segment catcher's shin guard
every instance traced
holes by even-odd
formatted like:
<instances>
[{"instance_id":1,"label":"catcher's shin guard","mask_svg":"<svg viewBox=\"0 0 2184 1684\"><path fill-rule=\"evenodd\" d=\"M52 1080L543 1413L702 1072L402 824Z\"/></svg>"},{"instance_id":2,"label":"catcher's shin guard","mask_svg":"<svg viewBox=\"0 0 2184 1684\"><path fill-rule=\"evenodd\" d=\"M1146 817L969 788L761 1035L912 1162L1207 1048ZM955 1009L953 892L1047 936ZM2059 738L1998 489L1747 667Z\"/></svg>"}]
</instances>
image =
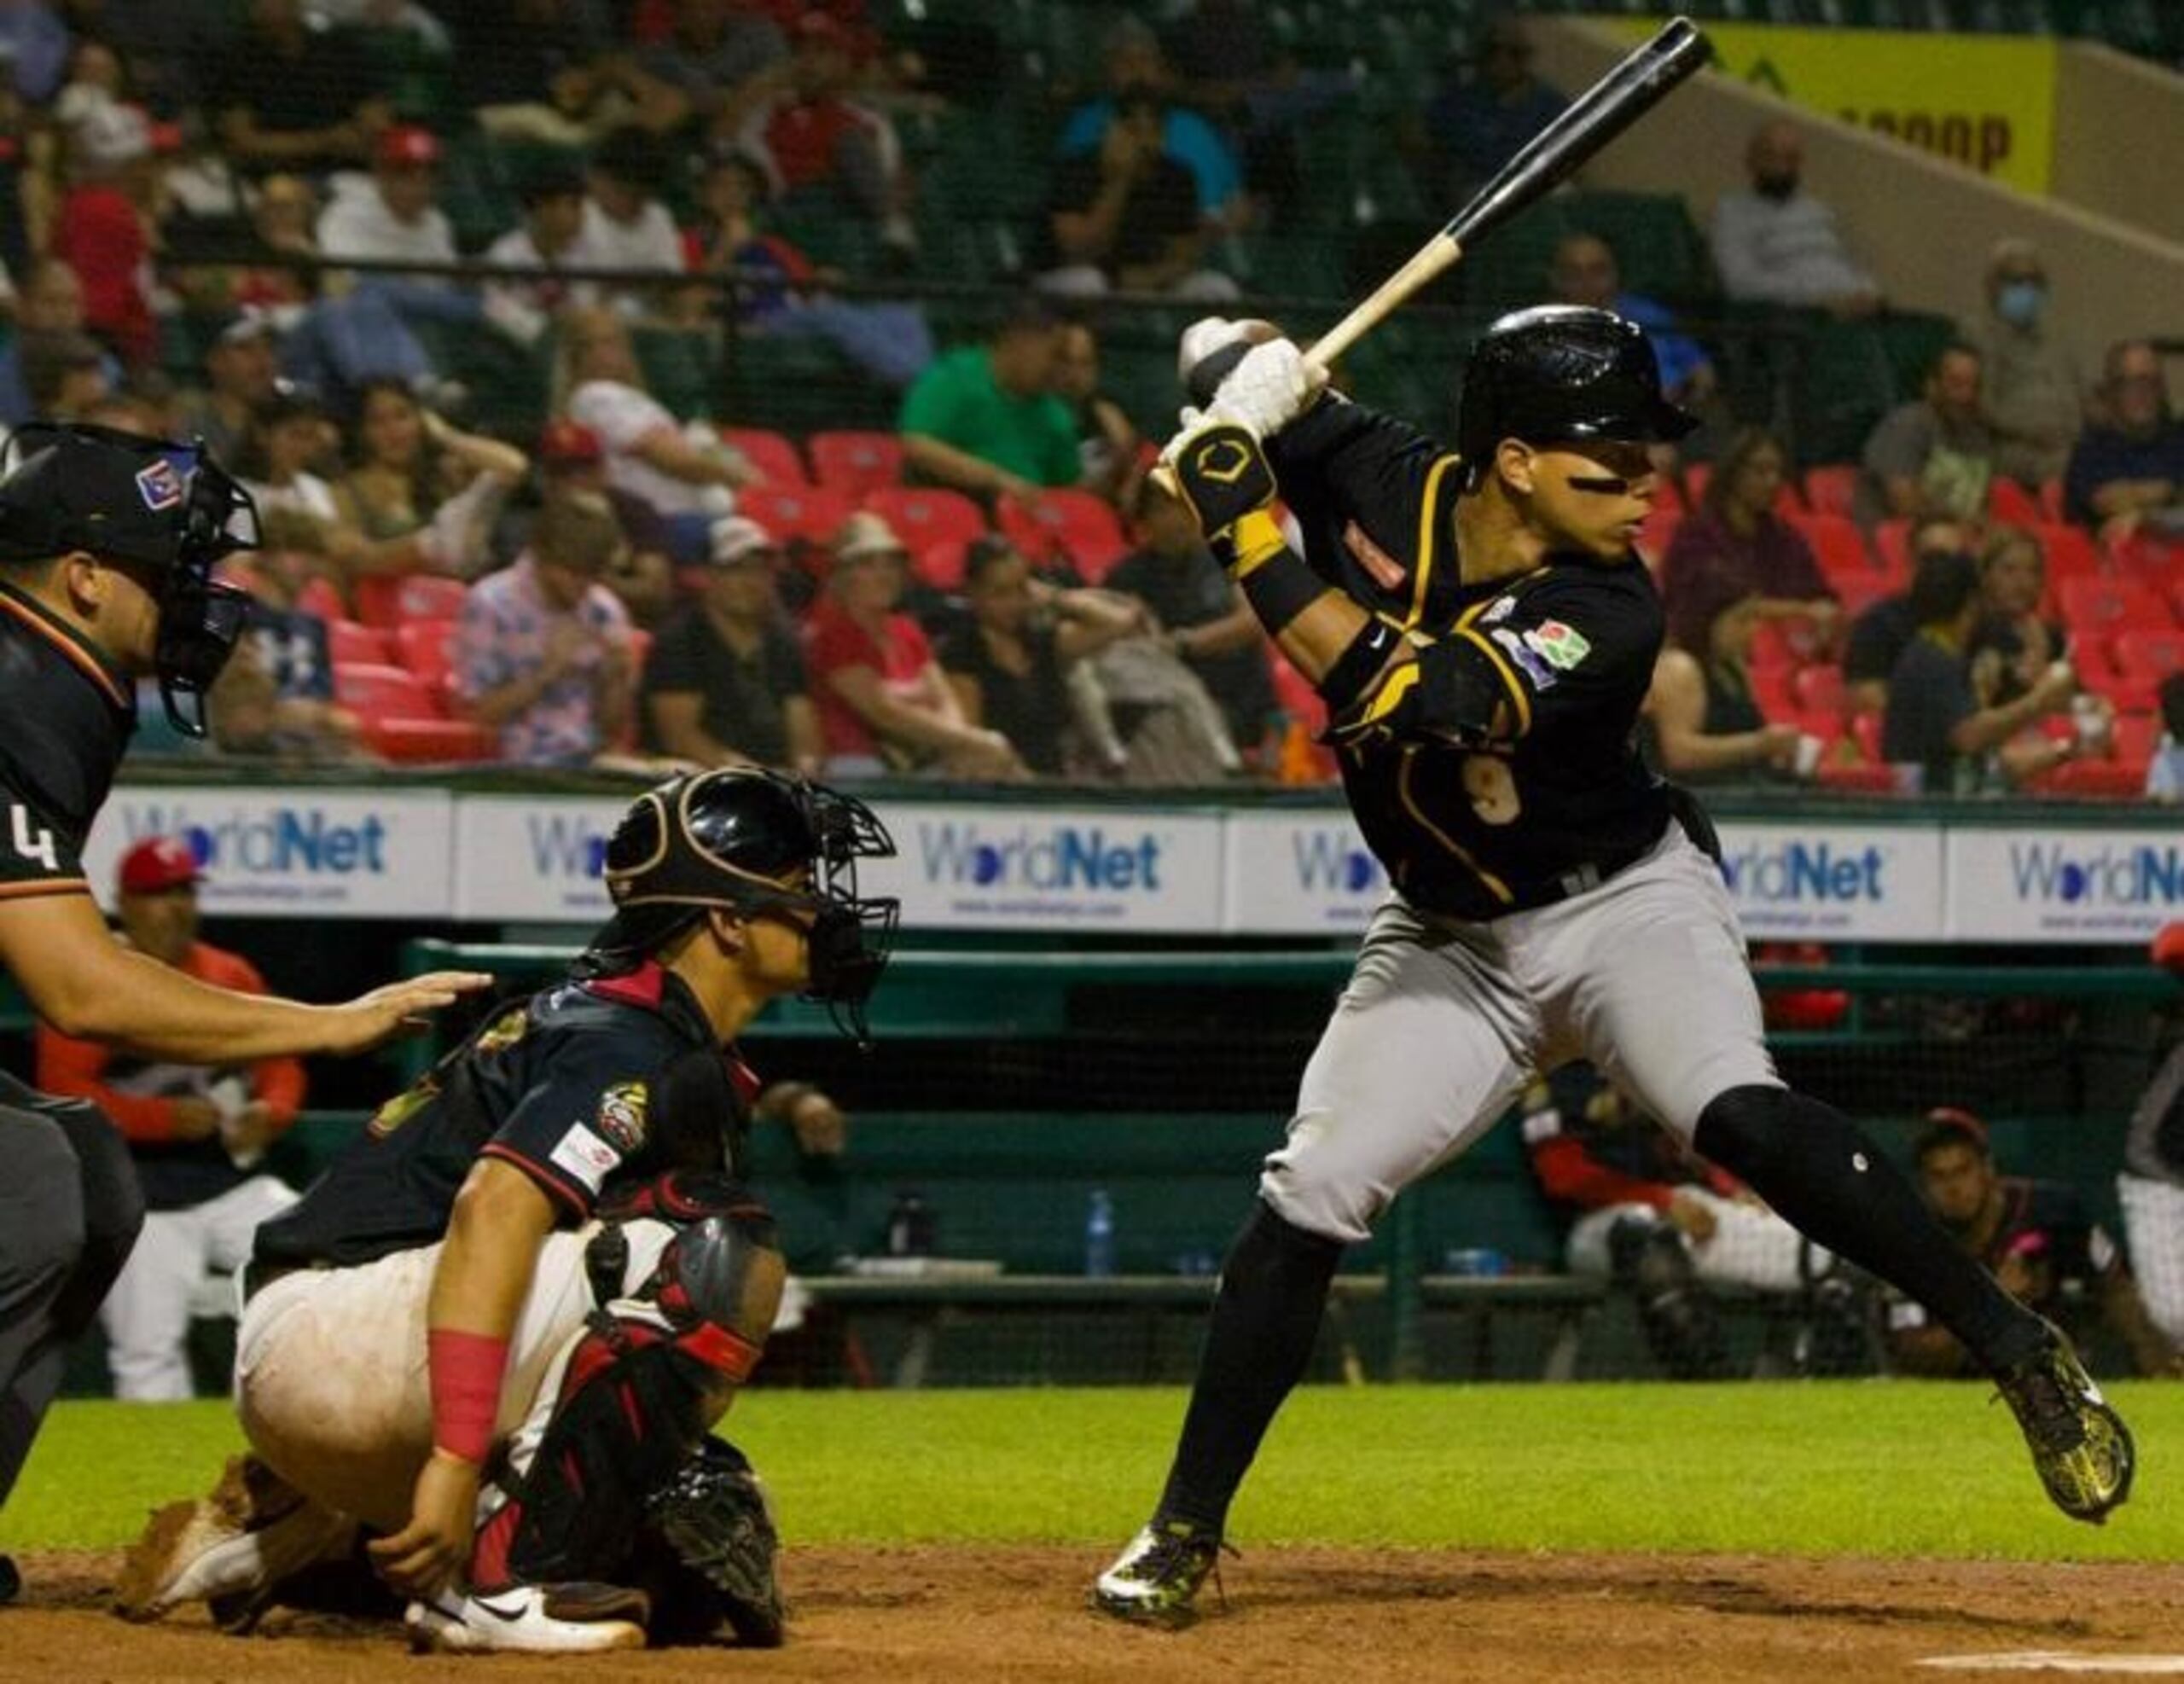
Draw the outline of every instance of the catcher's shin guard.
<instances>
[{"instance_id":1,"label":"catcher's shin guard","mask_svg":"<svg viewBox=\"0 0 2184 1684\"><path fill-rule=\"evenodd\" d=\"M721 1182L717 1191L743 1202L721 1204L671 1240L652 1275L631 1292L595 1310L550 1371L531 1415L508 1445L506 1469L494 1480L505 1501L481 1528L473 1555L470 1582L488 1589L509 1582L615 1582L629 1564L648 1498L666 1487L700 1446L730 1391L755 1367L777 1305L783 1270L769 1215L730 1183ZM694 1177L675 1177L687 1192Z\"/></svg>"}]
</instances>

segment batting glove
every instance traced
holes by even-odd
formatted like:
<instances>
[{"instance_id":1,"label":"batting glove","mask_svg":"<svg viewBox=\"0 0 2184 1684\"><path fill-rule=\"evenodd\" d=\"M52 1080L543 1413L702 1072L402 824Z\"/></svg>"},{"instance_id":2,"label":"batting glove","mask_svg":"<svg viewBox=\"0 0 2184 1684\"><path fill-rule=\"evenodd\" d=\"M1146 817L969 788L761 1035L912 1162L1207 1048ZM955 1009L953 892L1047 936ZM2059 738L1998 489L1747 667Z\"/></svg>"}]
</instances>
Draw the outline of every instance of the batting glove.
<instances>
[{"instance_id":1,"label":"batting glove","mask_svg":"<svg viewBox=\"0 0 2184 1684\"><path fill-rule=\"evenodd\" d=\"M1272 436L1312 405L1327 386L1327 373L1308 363L1296 344L1287 339L1276 339L1253 346L1221 383L1206 410L1207 418L1232 421L1250 430L1259 440Z\"/></svg>"}]
</instances>

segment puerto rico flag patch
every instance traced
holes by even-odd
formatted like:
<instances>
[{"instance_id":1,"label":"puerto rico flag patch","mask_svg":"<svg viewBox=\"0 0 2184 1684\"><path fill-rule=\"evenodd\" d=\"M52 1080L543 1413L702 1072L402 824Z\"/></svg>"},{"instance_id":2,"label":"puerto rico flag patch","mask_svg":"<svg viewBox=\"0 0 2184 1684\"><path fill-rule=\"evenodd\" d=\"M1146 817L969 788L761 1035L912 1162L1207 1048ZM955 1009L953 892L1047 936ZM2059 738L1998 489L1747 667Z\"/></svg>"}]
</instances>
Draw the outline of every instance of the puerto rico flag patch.
<instances>
[{"instance_id":1,"label":"puerto rico flag patch","mask_svg":"<svg viewBox=\"0 0 2184 1684\"><path fill-rule=\"evenodd\" d=\"M148 464L134 475L145 506L153 512L162 512L180 506L183 500L185 490L182 475L171 460L163 456Z\"/></svg>"}]
</instances>

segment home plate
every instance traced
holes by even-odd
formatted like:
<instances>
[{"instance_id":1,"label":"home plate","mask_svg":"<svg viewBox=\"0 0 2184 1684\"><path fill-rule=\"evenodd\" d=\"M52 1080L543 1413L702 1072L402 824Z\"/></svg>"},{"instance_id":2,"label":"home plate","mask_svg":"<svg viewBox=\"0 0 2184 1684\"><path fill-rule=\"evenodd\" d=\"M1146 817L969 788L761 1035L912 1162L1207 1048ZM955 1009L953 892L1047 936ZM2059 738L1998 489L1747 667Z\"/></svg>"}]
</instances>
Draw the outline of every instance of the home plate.
<instances>
[{"instance_id":1,"label":"home plate","mask_svg":"<svg viewBox=\"0 0 2184 1684\"><path fill-rule=\"evenodd\" d=\"M2184 1655L2100 1655L2055 1651L2018 1652L1922 1658L1917 1664L1926 1668L1964 1671L2054 1672L2082 1674L2184 1676Z\"/></svg>"}]
</instances>

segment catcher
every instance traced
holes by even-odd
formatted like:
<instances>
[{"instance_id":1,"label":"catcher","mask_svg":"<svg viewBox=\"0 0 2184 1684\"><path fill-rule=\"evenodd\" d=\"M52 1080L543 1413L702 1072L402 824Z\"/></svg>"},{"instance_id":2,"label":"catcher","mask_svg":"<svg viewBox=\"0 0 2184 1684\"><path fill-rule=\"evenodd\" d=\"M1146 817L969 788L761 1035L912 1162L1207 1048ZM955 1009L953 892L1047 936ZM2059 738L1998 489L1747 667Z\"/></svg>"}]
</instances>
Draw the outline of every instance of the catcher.
<instances>
[{"instance_id":1,"label":"catcher","mask_svg":"<svg viewBox=\"0 0 2184 1684\"><path fill-rule=\"evenodd\" d=\"M677 778L639 798L609 839L604 874L616 908L569 978L499 1013L375 1118L366 1135L289 1212L259 1229L238 1338L235 1396L251 1449L209 1499L160 1511L126 1563L117 1600L125 1616L147 1619L201 1598L224 1626L247 1627L304 1570L351 1558L361 1532L370 1565L403 1598L415 1646L450 1651L601 1652L711 1635L724 1621L747 1643L781 1640L772 1529L746 1461L709 1432L757 1362L775 1315L784 1271L770 1216L739 1179L756 1078L734 1054L733 1037L770 999L802 990L862 1039L864 1004L885 964L897 903L858 896L856 862L894 852L886 832L863 804L803 781L741 767Z\"/></svg>"}]
</instances>

